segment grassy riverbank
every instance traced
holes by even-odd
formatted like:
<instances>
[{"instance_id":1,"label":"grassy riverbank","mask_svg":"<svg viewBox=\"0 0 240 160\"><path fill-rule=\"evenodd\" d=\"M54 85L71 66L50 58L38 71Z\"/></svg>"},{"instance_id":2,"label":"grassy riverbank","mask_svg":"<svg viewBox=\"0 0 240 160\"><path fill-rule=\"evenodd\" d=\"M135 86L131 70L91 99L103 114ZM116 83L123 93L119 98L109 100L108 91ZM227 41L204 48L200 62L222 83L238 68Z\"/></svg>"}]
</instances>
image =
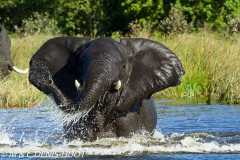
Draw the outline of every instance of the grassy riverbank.
<instances>
[{"instance_id":1,"label":"grassy riverbank","mask_svg":"<svg viewBox=\"0 0 240 160\"><path fill-rule=\"evenodd\" d=\"M189 35L183 35L178 37L170 38L169 37L159 40L163 43L170 48L176 53L183 64L186 74L183 76L181 85L173 88L171 88L159 93L158 95L172 96L198 98L205 98L207 103L214 103L218 102L225 103L240 103L240 50L239 43L224 39L217 38L216 36L209 34L191 34Z\"/></svg>"},{"instance_id":2,"label":"grassy riverbank","mask_svg":"<svg viewBox=\"0 0 240 160\"><path fill-rule=\"evenodd\" d=\"M159 93L155 94L155 97L186 97L198 99L205 99L207 103L223 102L224 103L240 103L240 50L239 43L226 39L222 39L210 34L200 33L202 34L188 34L171 37L158 38L154 37L149 38L164 44L173 51L179 58L183 64L186 73L182 79L182 84L179 86L167 89ZM0 81L0 107L32 107L41 102L46 97L28 82L28 78L27 75L22 75L12 72L7 80ZM28 67L30 58L44 42L54 36L48 35L36 35L38 36L33 36L21 38L12 38L12 49L11 47L13 62L14 60L16 66L23 69Z\"/></svg>"}]
</instances>

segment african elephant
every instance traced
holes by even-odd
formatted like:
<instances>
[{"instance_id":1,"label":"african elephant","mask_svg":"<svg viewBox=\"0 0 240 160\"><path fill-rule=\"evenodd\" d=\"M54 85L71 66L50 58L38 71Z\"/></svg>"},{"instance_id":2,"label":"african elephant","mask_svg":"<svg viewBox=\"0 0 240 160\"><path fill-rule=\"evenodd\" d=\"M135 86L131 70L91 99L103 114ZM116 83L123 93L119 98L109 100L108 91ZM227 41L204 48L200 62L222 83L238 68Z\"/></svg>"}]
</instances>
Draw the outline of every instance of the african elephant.
<instances>
[{"instance_id":1,"label":"african elephant","mask_svg":"<svg viewBox=\"0 0 240 160\"><path fill-rule=\"evenodd\" d=\"M95 39L75 37L59 37L48 40L31 58L30 65L29 82L44 93L53 98L60 109L67 114L73 114L82 113L78 120L74 120L64 125L65 136L69 139L80 139L84 141L93 141L98 138L109 137L118 137L122 136L127 137L135 133L140 133L153 134L156 126L157 116L152 94L169 87L179 85L181 76L185 73L181 63L174 53L162 44L151 40L139 38L122 38L119 42L110 38L104 37Z\"/></svg>"},{"instance_id":2,"label":"african elephant","mask_svg":"<svg viewBox=\"0 0 240 160\"><path fill-rule=\"evenodd\" d=\"M0 76L3 77L7 76L10 72L9 71L13 70L19 73L27 73L28 71L28 69L22 70L17 68L14 64L11 58L10 45L11 47L11 41L7 33L7 31L4 26L0 26Z\"/></svg>"}]
</instances>

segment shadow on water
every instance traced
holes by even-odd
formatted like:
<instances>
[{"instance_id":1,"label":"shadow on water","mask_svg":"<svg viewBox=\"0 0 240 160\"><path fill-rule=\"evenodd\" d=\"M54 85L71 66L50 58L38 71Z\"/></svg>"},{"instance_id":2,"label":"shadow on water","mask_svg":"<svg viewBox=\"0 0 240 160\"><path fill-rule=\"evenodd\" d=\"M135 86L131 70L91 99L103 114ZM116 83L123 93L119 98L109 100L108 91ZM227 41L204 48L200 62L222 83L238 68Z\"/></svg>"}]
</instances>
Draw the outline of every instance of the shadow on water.
<instances>
[{"instance_id":1,"label":"shadow on water","mask_svg":"<svg viewBox=\"0 0 240 160\"><path fill-rule=\"evenodd\" d=\"M94 142L84 142L78 141L66 142L63 137L63 131L62 126L69 118L60 111L51 100L47 100L34 108L21 110L17 109L4 109L0 110L0 158L12 159L22 157L30 159L33 158L46 158L51 157L64 158L79 157L87 159L94 159L100 157L106 159L120 158L133 159L185 159L212 159L217 158L226 159L224 158L233 159L240 158L238 153L240 153L240 105L223 105L219 104L211 105L207 105L203 103L194 104L184 101L178 102L170 100L155 100L158 117L157 125L155 134L151 136L135 135L131 138L112 138L100 139Z\"/></svg>"}]
</instances>

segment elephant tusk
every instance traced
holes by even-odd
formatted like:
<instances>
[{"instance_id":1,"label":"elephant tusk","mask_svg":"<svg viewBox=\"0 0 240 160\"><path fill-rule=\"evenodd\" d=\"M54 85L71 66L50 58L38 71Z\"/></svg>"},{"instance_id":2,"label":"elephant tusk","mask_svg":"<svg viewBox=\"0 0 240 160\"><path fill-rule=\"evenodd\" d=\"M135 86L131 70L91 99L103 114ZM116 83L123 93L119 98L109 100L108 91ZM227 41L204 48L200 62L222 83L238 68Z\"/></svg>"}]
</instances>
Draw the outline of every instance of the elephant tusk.
<instances>
[{"instance_id":1,"label":"elephant tusk","mask_svg":"<svg viewBox=\"0 0 240 160\"><path fill-rule=\"evenodd\" d=\"M12 68L15 72L23 74L26 74L27 73L29 69L22 70L18 68L15 66L12 67Z\"/></svg>"},{"instance_id":2,"label":"elephant tusk","mask_svg":"<svg viewBox=\"0 0 240 160\"><path fill-rule=\"evenodd\" d=\"M75 81L75 87L78 89L80 87L80 83L76 80Z\"/></svg>"},{"instance_id":3,"label":"elephant tusk","mask_svg":"<svg viewBox=\"0 0 240 160\"><path fill-rule=\"evenodd\" d=\"M114 89L119 90L121 86L121 81L119 80L114 87Z\"/></svg>"},{"instance_id":4,"label":"elephant tusk","mask_svg":"<svg viewBox=\"0 0 240 160\"><path fill-rule=\"evenodd\" d=\"M77 89L78 90L82 90L83 86L76 80L75 81L75 86Z\"/></svg>"}]
</instances>

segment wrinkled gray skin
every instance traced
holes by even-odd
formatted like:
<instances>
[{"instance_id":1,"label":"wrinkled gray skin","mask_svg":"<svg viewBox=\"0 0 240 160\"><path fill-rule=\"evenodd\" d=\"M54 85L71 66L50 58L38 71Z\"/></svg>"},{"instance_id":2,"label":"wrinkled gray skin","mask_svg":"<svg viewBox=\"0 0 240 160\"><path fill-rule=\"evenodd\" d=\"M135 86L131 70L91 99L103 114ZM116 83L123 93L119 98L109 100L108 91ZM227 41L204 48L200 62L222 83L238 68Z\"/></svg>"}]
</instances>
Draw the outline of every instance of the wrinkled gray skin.
<instances>
[{"instance_id":1,"label":"wrinkled gray skin","mask_svg":"<svg viewBox=\"0 0 240 160\"><path fill-rule=\"evenodd\" d=\"M184 73L181 63L174 53L160 43L146 39L136 38L123 38L119 42L109 38L99 38L92 40L89 38L65 37L58 37L49 40L40 48L32 58L30 62L30 66L29 81L40 90L46 94L53 97L57 105L67 114L73 114L81 112L84 115L76 122L72 121L64 126L65 136L69 139L80 139L86 141L95 141L97 138L110 137L130 136L135 133L144 133L153 134L156 126L157 119L157 115L152 96L153 93L157 92L169 87L179 85L181 77ZM78 91L74 84L75 79L83 86L82 90ZM118 89L113 88L120 79L122 86Z\"/></svg>"},{"instance_id":2,"label":"wrinkled gray skin","mask_svg":"<svg viewBox=\"0 0 240 160\"><path fill-rule=\"evenodd\" d=\"M6 28L2 26L0 26L0 79L1 79L5 77L13 70L14 70L19 73L25 73L28 71L26 70L21 70L15 67L13 62L11 58L11 53L10 49L11 45L11 41L9 37Z\"/></svg>"},{"instance_id":3,"label":"wrinkled gray skin","mask_svg":"<svg viewBox=\"0 0 240 160\"><path fill-rule=\"evenodd\" d=\"M6 29L2 26L0 26L0 75L4 76L4 77L8 75L9 73L9 69L10 71L13 66L14 66L13 62L11 58L11 54L10 50L11 42L9 37L8 36Z\"/></svg>"}]
</instances>

